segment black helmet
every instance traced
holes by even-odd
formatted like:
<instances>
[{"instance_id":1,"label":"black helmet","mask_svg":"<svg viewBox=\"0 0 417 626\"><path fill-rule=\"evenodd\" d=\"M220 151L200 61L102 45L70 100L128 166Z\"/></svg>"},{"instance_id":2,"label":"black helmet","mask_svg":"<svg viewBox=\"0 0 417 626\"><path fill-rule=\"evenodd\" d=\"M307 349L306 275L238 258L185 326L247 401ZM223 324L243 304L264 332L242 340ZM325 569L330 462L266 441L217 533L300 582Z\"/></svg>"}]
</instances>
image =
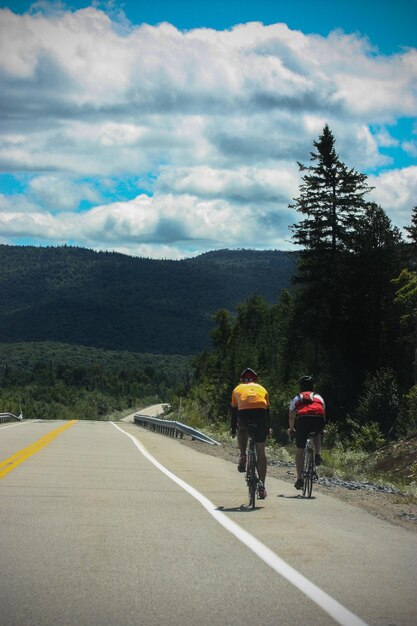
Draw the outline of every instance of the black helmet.
<instances>
[{"instance_id":1,"label":"black helmet","mask_svg":"<svg viewBox=\"0 0 417 626\"><path fill-rule=\"evenodd\" d=\"M300 384L301 391L312 391L314 386L314 380L312 376L308 375L303 375L299 380L299 386Z\"/></svg>"},{"instance_id":2,"label":"black helmet","mask_svg":"<svg viewBox=\"0 0 417 626\"><path fill-rule=\"evenodd\" d=\"M242 372L240 376L240 381L243 382L256 382L257 380L257 374L253 369L249 368L245 368Z\"/></svg>"}]
</instances>

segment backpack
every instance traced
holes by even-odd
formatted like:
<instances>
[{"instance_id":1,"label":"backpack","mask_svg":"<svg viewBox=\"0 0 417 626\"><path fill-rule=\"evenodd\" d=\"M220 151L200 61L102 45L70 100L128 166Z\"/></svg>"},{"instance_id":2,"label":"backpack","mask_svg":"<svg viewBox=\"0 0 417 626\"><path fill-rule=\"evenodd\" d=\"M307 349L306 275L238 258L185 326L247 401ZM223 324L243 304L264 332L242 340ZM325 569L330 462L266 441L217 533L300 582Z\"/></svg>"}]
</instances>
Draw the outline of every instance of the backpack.
<instances>
[{"instance_id":1,"label":"backpack","mask_svg":"<svg viewBox=\"0 0 417 626\"><path fill-rule=\"evenodd\" d=\"M324 405L322 399L313 392L308 392L304 391L299 393L299 399L296 403L295 410L296 408L297 415L313 415L324 416L325 412Z\"/></svg>"}]
</instances>

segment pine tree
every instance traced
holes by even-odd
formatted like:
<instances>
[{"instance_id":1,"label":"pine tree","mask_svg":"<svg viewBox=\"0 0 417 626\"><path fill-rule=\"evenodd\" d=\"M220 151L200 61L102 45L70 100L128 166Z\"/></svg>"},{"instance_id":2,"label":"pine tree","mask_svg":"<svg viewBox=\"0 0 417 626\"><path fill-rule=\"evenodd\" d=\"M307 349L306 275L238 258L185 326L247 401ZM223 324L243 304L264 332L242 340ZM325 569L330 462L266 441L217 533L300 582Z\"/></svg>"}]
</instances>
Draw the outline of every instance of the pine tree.
<instances>
[{"instance_id":1,"label":"pine tree","mask_svg":"<svg viewBox=\"0 0 417 626\"><path fill-rule=\"evenodd\" d=\"M410 346L414 356L413 368L414 376L414 385L417 385L417 206L415 206L412 213L411 225L405 228L411 240L411 258L408 259L408 267L411 269L403 269L399 276L393 283L399 286L396 293L394 302L398 304L402 309L401 323L406 330L406 341L408 336Z\"/></svg>"},{"instance_id":2,"label":"pine tree","mask_svg":"<svg viewBox=\"0 0 417 626\"><path fill-rule=\"evenodd\" d=\"M408 233L410 239L411 239L412 243L417 251L417 206L415 206L412 213L412 222L410 226L406 227L405 228L405 229Z\"/></svg>"},{"instance_id":3,"label":"pine tree","mask_svg":"<svg viewBox=\"0 0 417 626\"><path fill-rule=\"evenodd\" d=\"M303 215L303 219L290 227L293 232L293 240L295 244L302 246L297 281L302 285L298 307L300 322L313 345L314 358L310 368L317 373L322 367L322 362L328 362L327 367L334 370L340 332L340 291L345 270L346 255L354 250L356 243L356 234L363 224L367 207L364 197L371 190L365 175L348 168L340 159L335 149L335 139L327 124L318 140L314 142L315 151L310 153L312 164L308 166L298 163L300 170L303 174L300 195L290 207L295 209Z\"/></svg>"},{"instance_id":4,"label":"pine tree","mask_svg":"<svg viewBox=\"0 0 417 626\"><path fill-rule=\"evenodd\" d=\"M366 176L351 169L341 162L335 150L335 138L326 124L318 141L313 142L317 152L311 152L311 160L315 164L308 166L298 163L301 172L305 172L302 178L303 182L300 188L301 194L289 208L294 208L306 217L300 222L292 226L294 243L315 254L330 251L333 257L338 250L352 250L352 240L363 216L366 205L363 197L372 189L366 182Z\"/></svg>"},{"instance_id":5,"label":"pine tree","mask_svg":"<svg viewBox=\"0 0 417 626\"><path fill-rule=\"evenodd\" d=\"M394 227L382 207L374 203L367 203L366 216L354 238L354 254L350 254L345 273L345 281L346 289L342 291L343 298L342 307L344 334L344 346L343 351L357 377L362 380L366 373L375 371L380 368L394 366L397 358L396 354L397 324L397 317L393 305L394 289L391 282L393 277L397 275L400 268L400 247L402 240L399 229Z\"/></svg>"}]
</instances>

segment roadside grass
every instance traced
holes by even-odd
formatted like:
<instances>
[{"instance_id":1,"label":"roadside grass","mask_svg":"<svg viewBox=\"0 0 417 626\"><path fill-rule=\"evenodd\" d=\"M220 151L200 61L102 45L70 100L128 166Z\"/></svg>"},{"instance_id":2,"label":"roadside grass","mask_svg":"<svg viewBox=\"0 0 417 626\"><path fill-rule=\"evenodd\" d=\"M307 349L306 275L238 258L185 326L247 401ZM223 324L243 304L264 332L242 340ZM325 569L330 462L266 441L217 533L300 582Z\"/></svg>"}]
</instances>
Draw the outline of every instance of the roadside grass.
<instances>
[{"instance_id":1,"label":"roadside grass","mask_svg":"<svg viewBox=\"0 0 417 626\"><path fill-rule=\"evenodd\" d=\"M416 478L417 470L416 447L412 444L412 451L403 449L399 455L392 452L402 444L402 442L396 442L371 453L362 450L350 449L335 447L331 449L322 449L323 465L319 468L322 476L332 477L336 476L347 481L369 482L380 486L394 489L400 491L403 503L405 497L410 503L417 504L417 483ZM414 457L415 463L411 462Z\"/></svg>"},{"instance_id":2,"label":"roadside grass","mask_svg":"<svg viewBox=\"0 0 417 626\"><path fill-rule=\"evenodd\" d=\"M362 470L362 465L368 454L363 451L336 447L331 449L322 448L321 454L324 462L321 468L321 473L327 470L326 475L330 477L336 475L344 480L351 481L368 481L367 473Z\"/></svg>"}]
</instances>

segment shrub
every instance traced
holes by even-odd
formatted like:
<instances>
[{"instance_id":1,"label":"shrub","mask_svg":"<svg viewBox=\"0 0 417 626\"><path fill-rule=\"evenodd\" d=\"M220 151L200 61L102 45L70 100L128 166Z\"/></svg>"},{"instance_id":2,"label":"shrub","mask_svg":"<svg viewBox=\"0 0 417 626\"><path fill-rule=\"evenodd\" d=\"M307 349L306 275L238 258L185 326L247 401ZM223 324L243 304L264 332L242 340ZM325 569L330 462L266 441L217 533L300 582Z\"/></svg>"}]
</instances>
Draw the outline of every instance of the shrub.
<instances>
[{"instance_id":1,"label":"shrub","mask_svg":"<svg viewBox=\"0 0 417 626\"><path fill-rule=\"evenodd\" d=\"M359 424L352 419L348 419L347 422L351 428L351 433L350 437L351 443L351 447L355 450L362 450L368 452L372 452L385 444L385 439L381 431L378 423L374 422L370 422L366 424Z\"/></svg>"},{"instance_id":2,"label":"shrub","mask_svg":"<svg viewBox=\"0 0 417 626\"><path fill-rule=\"evenodd\" d=\"M400 436L406 437L417 433L417 385L414 385L409 391L404 400L404 409L398 423L398 432Z\"/></svg>"},{"instance_id":3,"label":"shrub","mask_svg":"<svg viewBox=\"0 0 417 626\"><path fill-rule=\"evenodd\" d=\"M285 448L281 446L275 445L267 445L267 456L271 459L283 463L291 463L294 459L294 455Z\"/></svg>"},{"instance_id":4,"label":"shrub","mask_svg":"<svg viewBox=\"0 0 417 626\"><path fill-rule=\"evenodd\" d=\"M396 379L393 371L388 368L383 368L370 377L365 381L363 392L359 400L356 415L358 421L362 424L373 422L377 423L385 435L393 434L401 409L400 395Z\"/></svg>"},{"instance_id":5,"label":"shrub","mask_svg":"<svg viewBox=\"0 0 417 626\"><path fill-rule=\"evenodd\" d=\"M325 425L325 432L323 436L323 444L326 448L331 449L335 447L342 447L342 437L341 428L338 423L330 423Z\"/></svg>"},{"instance_id":6,"label":"shrub","mask_svg":"<svg viewBox=\"0 0 417 626\"><path fill-rule=\"evenodd\" d=\"M320 474L324 476L330 476L337 475L346 480L359 480L365 477L361 468L364 461L368 456L368 453L363 450L344 449L336 447L330 451L323 451L324 467L321 465Z\"/></svg>"},{"instance_id":7,"label":"shrub","mask_svg":"<svg viewBox=\"0 0 417 626\"><path fill-rule=\"evenodd\" d=\"M285 446L288 442L288 435L287 431L288 427L288 416L290 399L295 395L290 389L277 389L270 385L271 408L270 413L271 425L273 432L273 438L280 444Z\"/></svg>"}]
</instances>

